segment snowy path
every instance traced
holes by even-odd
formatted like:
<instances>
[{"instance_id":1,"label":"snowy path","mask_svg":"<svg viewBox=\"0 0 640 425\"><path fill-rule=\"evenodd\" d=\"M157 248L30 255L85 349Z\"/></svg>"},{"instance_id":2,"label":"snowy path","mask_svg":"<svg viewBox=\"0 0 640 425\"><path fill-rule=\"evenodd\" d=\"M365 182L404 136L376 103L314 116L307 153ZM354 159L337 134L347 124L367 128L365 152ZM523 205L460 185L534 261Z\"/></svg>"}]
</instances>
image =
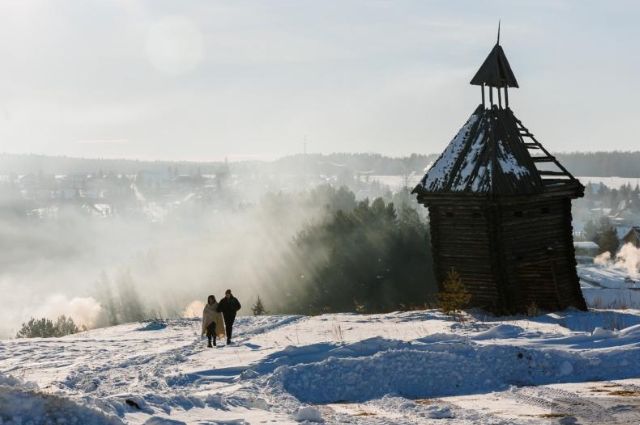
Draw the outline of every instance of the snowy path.
<instances>
[{"instance_id":1,"label":"snowy path","mask_svg":"<svg viewBox=\"0 0 640 425\"><path fill-rule=\"evenodd\" d=\"M577 423L640 424L640 312L628 310L551 314L528 319L498 320L478 315L461 325L433 310L375 315L334 314L313 317L287 316L240 317L237 322L237 337L234 345L208 349L200 336L200 321L188 319L170 320L165 323L131 324L95 330L61 339L0 340L0 423L4 425L19 415L37 415L32 408L22 413L20 409L30 397L41 403L40 418L57 406L82 412L77 423L198 424L291 423L322 418L326 423L377 424L568 424ZM38 384L39 393L7 376ZM100 412L90 421L86 419L91 412Z\"/></svg>"}]
</instances>

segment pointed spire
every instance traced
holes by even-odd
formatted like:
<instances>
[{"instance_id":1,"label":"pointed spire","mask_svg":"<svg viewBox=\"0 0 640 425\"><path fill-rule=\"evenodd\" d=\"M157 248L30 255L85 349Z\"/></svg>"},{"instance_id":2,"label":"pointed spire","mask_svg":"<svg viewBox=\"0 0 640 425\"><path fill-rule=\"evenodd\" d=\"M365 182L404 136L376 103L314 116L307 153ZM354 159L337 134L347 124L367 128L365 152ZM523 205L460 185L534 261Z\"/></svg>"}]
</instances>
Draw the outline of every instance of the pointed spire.
<instances>
[{"instance_id":1,"label":"pointed spire","mask_svg":"<svg viewBox=\"0 0 640 425\"><path fill-rule=\"evenodd\" d=\"M497 42L471 81L470 85L485 85L491 87L519 87L505 54L500 44L500 30L501 24L499 20Z\"/></svg>"}]
</instances>

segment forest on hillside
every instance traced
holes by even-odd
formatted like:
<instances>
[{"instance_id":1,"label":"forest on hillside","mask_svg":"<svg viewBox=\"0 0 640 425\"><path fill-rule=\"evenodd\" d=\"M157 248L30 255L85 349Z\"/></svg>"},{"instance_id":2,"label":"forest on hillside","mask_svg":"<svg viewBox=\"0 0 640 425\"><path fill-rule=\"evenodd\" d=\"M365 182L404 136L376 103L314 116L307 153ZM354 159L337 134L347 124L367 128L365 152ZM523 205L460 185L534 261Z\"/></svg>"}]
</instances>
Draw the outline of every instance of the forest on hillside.
<instances>
[{"instance_id":1,"label":"forest on hillside","mask_svg":"<svg viewBox=\"0 0 640 425\"><path fill-rule=\"evenodd\" d=\"M197 163L91 160L0 154L0 211L2 239L12 248L0 256L4 280L27 291L7 293L9 304L19 306L38 296L51 321L68 310L58 306L86 303L88 317L78 325L97 326L157 317L174 317L184 314L185 307L211 293L219 294L232 286L248 308L260 297L267 311L274 313L319 313L327 311L381 312L417 307L433 301L436 285L432 270L426 207L418 206L410 186L436 156L416 155L398 159L375 154L296 155L269 162ZM611 187L586 183L585 197L573 202L573 227L582 239L599 240L611 230L640 223L640 190L635 183ZM607 166L611 153L568 155L559 159L572 168L571 159ZM11 309L0 323L0 335L15 335L19 325L9 319L16 316ZM412 175L404 181L409 187L387 186L384 181L367 175ZM631 174L638 153L627 153L615 175ZM598 168L572 172L597 177ZM65 294L62 299L52 298L56 294Z\"/></svg>"},{"instance_id":2,"label":"forest on hillside","mask_svg":"<svg viewBox=\"0 0 640 425\"><path fill-rule=\"evenodd\" d=\"M437 158L436 154L413 154L402 157L391 157L373 153L347 153L315 154L311 153L290 155L271 161L209 161L198 162L176 161L147 161L123 159L92 159L30 155L0 154L0 174L77 174L98 173L135 174L141 171L156 172L165 172L170 169L172 173L187 174L214 174L227 167L230 172L238 174L254 173L306 175L311 174L334 175L344 173L382 175L401 175L422 174L429 165ZM576 176L619 177L640 177L640 151L629 152L615 151L613 152L588 152L556 153L557 158Z\"/></svg>"},{"instance_id":3,"label":"forest on hillside","mask_svg":"<svg viewBox=\"0 0 640 425\"><path fill-rule=\"evenodd\" d=\"M616 151L612 152L586 152L560 153L556 154L557 159L571 172L577 176L612 177L631 177L635 178L640 177L640 152L637 151L633 152Z\"/></svg>"},{"instance_id":4,"label":"forest on hillside","mask_svg":"<svg viewBox=\"0 0 640 425\"><path fill-rule=\"evenodd\" d=\"M422 307L434 302L437 285L433 274L428 226L413 205L396 198L395 202L377 198L371 202L367 199L357 202L353 193L344 187L339 189L325 188L329 201L340 208L330 208L322 219L305 225L290 242L291 248L281 261L288 266L274 270L269 274L267 288L272 310L281 313L317 314L331 312L378 313Z\"/></svg>"}]
</instances>

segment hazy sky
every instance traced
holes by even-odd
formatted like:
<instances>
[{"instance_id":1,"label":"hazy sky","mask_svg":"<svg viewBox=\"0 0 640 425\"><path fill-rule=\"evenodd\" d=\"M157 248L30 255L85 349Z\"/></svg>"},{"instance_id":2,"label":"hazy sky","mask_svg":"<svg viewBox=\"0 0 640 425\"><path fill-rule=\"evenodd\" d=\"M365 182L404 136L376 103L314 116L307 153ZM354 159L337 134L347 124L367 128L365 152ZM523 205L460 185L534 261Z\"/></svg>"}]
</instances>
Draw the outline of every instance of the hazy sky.
<instances>
[{"instance_id":1,"label":"hazy sky","mask_svg":"<svg viewBox=\"0 0 640 425\"><path fill-rule=\"evenodd\" d=\"M81 156L198 160L268 158L302 151L306 136L309 152L376 152L393 155L440 152L479 102L479 88L467 84L494 44L498 18L502 18L502 43L521 88L510 92L511 107L548 148L555 151L640 149L637 139L640 111L640 1L368 1L332 0L176 1L0 0L0 152Z\"/></svg>"}]
</instances>

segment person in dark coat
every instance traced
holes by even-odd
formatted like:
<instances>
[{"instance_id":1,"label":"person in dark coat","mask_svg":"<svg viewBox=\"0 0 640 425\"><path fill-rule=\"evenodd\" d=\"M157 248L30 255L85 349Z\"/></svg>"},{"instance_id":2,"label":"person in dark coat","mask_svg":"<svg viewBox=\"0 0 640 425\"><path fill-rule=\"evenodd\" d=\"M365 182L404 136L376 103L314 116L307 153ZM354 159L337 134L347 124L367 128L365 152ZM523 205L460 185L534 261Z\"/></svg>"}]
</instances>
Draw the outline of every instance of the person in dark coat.
<instances>
[{"instance_id":1,"label":"person in dark coat","mask_svg":"<svg viewBox=\"0 0 640 425\"><path fill-rule=\"evenodd\" d=\"M233 323L234 323L237 311L241 308L241 306L237 298L233 296L230 289L226 289L225 296L218 304L217 311L222 313L224 320L227 338L227 344L231 343Z\"/></svg>"}]
</instances>

